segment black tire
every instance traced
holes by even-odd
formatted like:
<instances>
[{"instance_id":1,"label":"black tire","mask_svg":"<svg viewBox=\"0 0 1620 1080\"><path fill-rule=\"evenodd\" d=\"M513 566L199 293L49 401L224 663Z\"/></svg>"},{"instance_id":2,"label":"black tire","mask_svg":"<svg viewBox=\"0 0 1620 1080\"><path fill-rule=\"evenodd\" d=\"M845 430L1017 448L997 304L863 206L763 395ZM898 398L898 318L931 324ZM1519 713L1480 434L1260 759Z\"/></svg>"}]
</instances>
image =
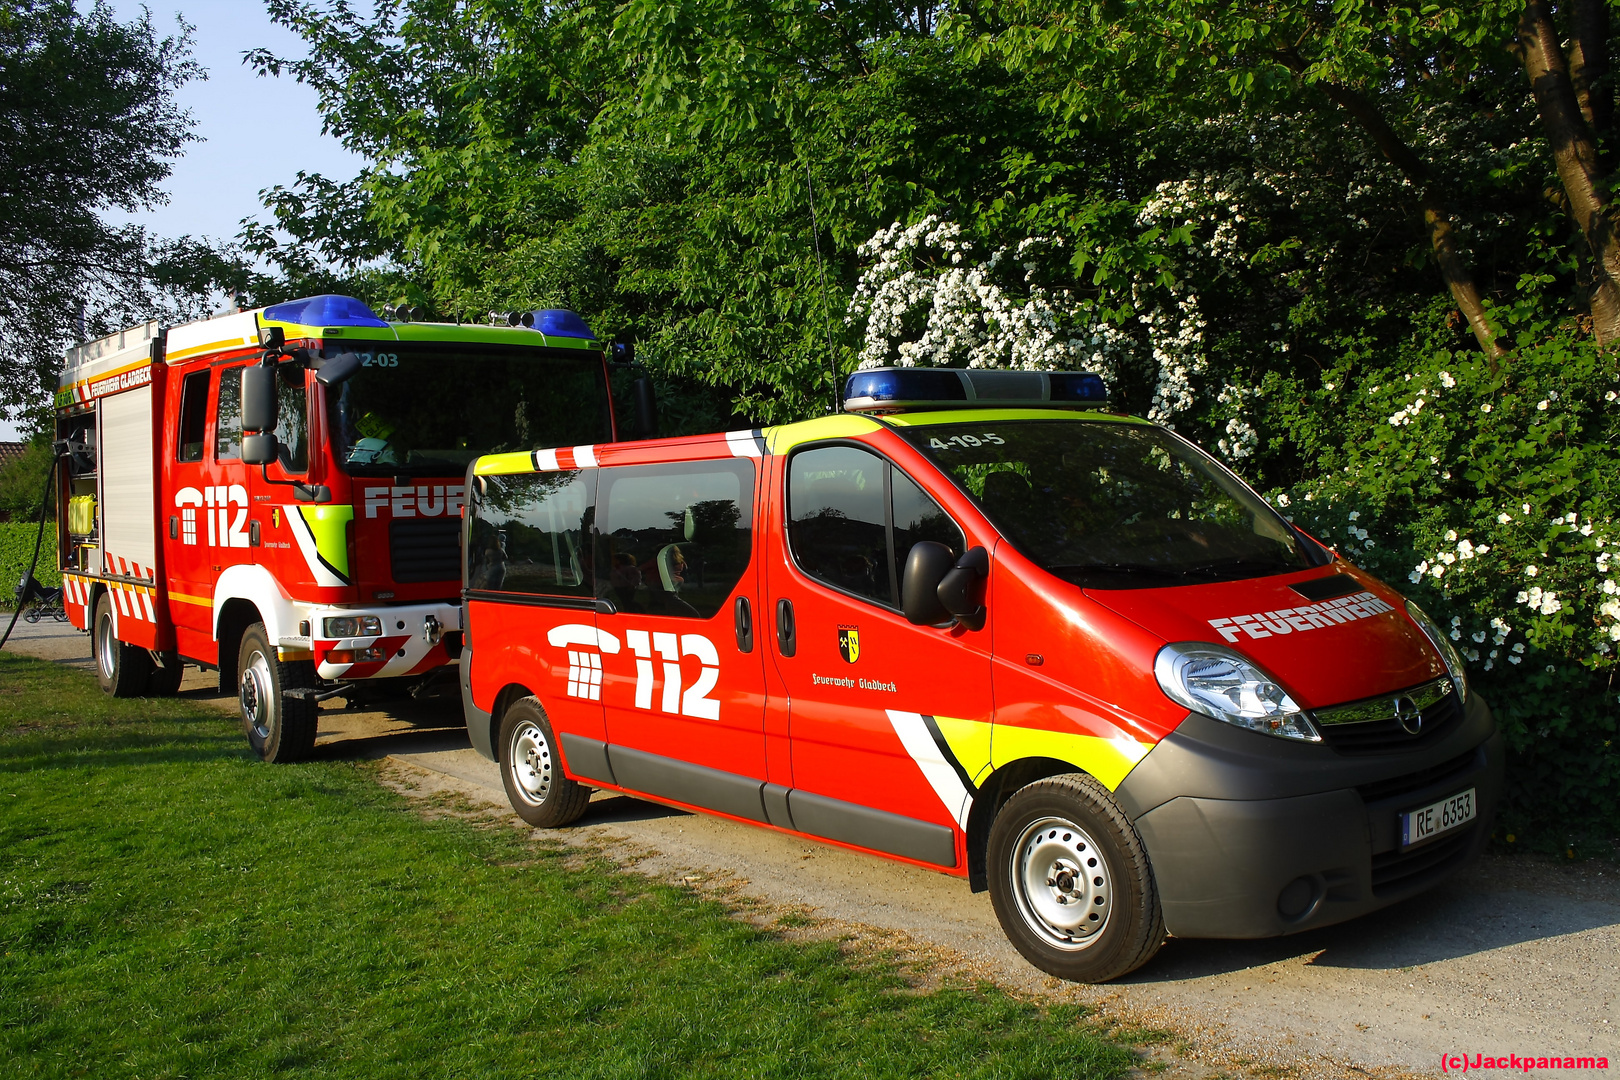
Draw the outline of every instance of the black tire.
<instances>
[{"instance_id":1,"label":"black tire","mask_svg":"<svg viewBox=\"0 0 1620 1080\"><path fill-rule=\"evenodd\" d=\"M503 714L500 729L498 750L501 775L512 808L527 824L542 828L556 828L572 823L584 813L590 796L590 789L565 776L556 738L543 707L535 697L526 697L513 703Z\"/></svg>"},{"instance_id":2,"label":"black tire","mask_svg":"<svg viewBox=\"0 0 1620 1080\"><path fill-rule=\"evenodd\" d=\"M268 763L285 763L306 759L314 748L318 721L318 706L315 701L284 697L283 691L290 688L314 688L319 684L311 661L286 662L281 660L262 622L255 622L243 633L238 656L238 695L244 733L255 754Z\"/></svg>"},{"instance_id":3,"label":"black tire","mask_svg":"<svg viewBox=\"0 0 1620 1080\"><path fill-rule=\"evenodd\" d=\"M1130 822L1104 786L1086 774L1068 774L1035 782L1017 791L1002 807L990 828L987 853L988 886L998 919L1009 940L1034 966L1061 979L1096 984L1123 976L1151 958L1165 939L1162 915L1148 855Z\"/></svg>"},{"instance_id":4,"label":"black tire","mask_svg":"<svg viewBox=\"0 0 1620 1080\"><path fill-rule=\"evenodd\" d=\"M147 695L157 697L164 697L177 695L184 673L184 666L177 653L165 652L151 657L154 661L148 681Z\"/></svg>"},{"instance_id":5,"label":"black tire","mask_svg":"<svg viewBox=\"0 0 1620 1080\"><path fill-rule=\"evenodd\" d=\"M99 685L104 692L115 697L136 697L146 694L152 664L148 650L120 642L115 635L115 619L113 603L108 592L102 591L98 597L92 622L92 656L95 661Z\"/></svg>"}]
</instances>

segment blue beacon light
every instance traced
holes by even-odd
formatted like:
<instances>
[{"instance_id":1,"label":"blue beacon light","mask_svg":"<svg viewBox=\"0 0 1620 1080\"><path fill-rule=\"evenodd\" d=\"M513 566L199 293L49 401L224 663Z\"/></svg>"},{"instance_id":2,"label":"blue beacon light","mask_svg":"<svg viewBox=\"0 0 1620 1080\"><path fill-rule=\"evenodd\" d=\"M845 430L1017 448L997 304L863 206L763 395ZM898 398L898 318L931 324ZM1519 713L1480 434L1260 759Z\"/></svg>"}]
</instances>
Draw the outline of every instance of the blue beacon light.
<instances>
[{"instance_id":1,"label":"blue beacon light","mask_svg":"<svg viewBox=\"0 0 1620 1080\"><path fill-rule=\"evenodd\" d=\"M844 408L852 412L890 412L911 409L956 409L974 407L1100 408L1108 403L1107 385L1098 374L1087 372L1043 372L975 369L903 368L890 367L852 373L846 384Z\"/></svg>"},{"instance_id":2,"label":"blue beacon light","mask_svg":"<svg viewBox=\"0 0 1620 1080\"><path fill-rule=\"evenodd\" d=\"M268 307L263 312L264 320L311 326L364 327L388 328L389 324L377 316L369 306L355 298L337 294L324 294Z\"/></svg>"}]
</instances>

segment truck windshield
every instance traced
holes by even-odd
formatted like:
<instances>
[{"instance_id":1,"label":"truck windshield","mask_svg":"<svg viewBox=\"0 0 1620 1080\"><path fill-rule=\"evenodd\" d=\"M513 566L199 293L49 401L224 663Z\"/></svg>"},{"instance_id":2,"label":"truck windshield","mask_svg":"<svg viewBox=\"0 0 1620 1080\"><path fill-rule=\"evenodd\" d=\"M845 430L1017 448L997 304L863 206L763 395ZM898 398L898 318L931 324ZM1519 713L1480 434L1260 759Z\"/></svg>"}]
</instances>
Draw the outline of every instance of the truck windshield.
<instances>
[{"instance_id":1,"label":"truck windshield","mask_svg":"<svg viewBox=\"0 0 1620 1080\"><path fill-rule=\"evenodd\" d=\"M327 344L323 356L358 350L367 363L351 379L326 391L329 422L335 460L352 475L460 475L472 459L482 454L609 441L611 437L607 391L600 355L594 351L460 344L368 342L363 346Z\"/></svg>"},{"instance_id":2,"label":"truck windshield","mask_svg":"<svg viewBox=\"0 0 1620 1080\"><path fill-rule=\"evenodd\" d=\"M1267 575L1309 568L1315 563L1290 526L1218 463L1168 432L1152 426L1068 419L923 426L898 429L974 498L1002 533L1029 557L1057 576L1089 588L1118 589L1176 586Z\"/></svg>"}]
</instances>

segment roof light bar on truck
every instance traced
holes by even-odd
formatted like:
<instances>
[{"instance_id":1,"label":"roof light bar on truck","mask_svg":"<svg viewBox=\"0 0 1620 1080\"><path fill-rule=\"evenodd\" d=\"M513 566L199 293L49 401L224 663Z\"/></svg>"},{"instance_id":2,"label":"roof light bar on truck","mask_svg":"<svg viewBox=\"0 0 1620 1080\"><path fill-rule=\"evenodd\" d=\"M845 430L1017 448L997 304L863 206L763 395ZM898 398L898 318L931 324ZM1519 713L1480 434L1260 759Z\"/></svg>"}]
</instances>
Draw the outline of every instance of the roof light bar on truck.
<instances>
[{"instance_id":1,"label":"roof light bar on truck","mask_svg":"<svg viewBox=\"0 0 1620 1080\"><path fill-rule=\"evenodd\" d=\"M1100 408L1108 403L1107 386L1096 373L890 367L852 373L846 384L844 410L861 413L927 409L952 409L993 407Z\"/></svg>"}]
</instances>

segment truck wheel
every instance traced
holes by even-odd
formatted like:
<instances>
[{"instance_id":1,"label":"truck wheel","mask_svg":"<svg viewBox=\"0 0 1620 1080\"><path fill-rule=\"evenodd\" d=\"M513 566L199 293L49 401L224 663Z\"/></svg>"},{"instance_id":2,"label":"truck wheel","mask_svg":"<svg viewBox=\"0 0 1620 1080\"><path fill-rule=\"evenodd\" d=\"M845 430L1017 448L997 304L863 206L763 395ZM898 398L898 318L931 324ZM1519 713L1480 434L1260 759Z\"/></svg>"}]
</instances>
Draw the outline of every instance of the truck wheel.
<instances>
[{"instance_id":1,"label":"truck wheel","mask_svg":"<svg viewBox=\"0 0 1620 1080\"><path fill-rule=\"evenodd\" d=\"M103 591L97 601L93 623L92 644L99 685L104 692L115 697L136 697L146 693L152 665L148 650L122 643L115 637L113 604L109 593Z\"/></svg>"},{"instance_id":2,"label":"truck wheel","mask_svg":"<svg viewBox=\"0 0 1620 1080\"><path fill-rule=\"evenodd\" d=\"M584 812L590 796L589 789L564 775L555 737L543 708L535 697L526 697L512 704L503 715L499 739L499 762L504 785L512 807L524 821L535 827L552 828L566 825L578 819Z\"/></svg>"},{"instance_id":3,"label":"truck wheel","mask_svg":"<svg viewBox=\"0 0 1620 1080\"><path fill-rule=\"evenodd\" d=\"M283 697L283 689L318 686L313 663L308 661L281 662L263 623L255 622L246 629L241 640L238 663L238 694L244 732L253 751L267 763L286 763L306 758L313 748L317 732L318 707L315 701Z\"/></svg>"},{"instance_id":4,"label":"truck wheel","mask_svg":"<svg viewBox=\"0 0 1620 1080\"><path fill-rule=\"evenodd\" d=\"M147 695L158 697L174 696L178 692L184 673L184 666L177 653L165 652L160 654L149 654L151 658L160 662L152 664L147 689Z\"/></svg>"},{"instance_id":5,"label":"truck wheel","mask_svg":"<svg viewBox=\"0 0 1620 1080\"><path fill-rule=\"evenodd\" d=\"M1108 982L1135 969L1152 957L1165 938L1162 917L1149 859L1131 823L1101 784L1086 774L1069 774L1035 782L1017 791L1000 810L990 828L987 853L988 885L999 922L1013 946L1038 969L1067 980L1090 983Z\"/></svg>"}]
</instances>

